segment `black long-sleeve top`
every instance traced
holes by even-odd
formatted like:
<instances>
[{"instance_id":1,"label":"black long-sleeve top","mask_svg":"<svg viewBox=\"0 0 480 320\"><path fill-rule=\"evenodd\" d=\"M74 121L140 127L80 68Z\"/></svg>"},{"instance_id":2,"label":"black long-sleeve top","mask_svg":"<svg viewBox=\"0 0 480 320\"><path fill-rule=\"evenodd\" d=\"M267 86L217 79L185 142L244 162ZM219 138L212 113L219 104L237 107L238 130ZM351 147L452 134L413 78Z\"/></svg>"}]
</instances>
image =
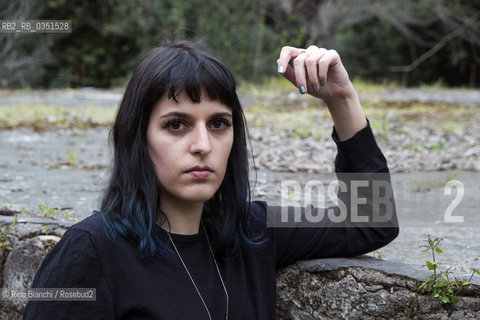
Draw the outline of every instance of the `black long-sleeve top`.
<instances>
[{"instance_id":1,"label":"black long-sleeve top","mask_svg":"<svg viewBox=\"0 0 480 320\"><path fill-rule=\"evenodd\" d=\"M95 214L71 227L44 260L35 277L33 287L68 288L96 288L96 301L83 302L75 301L29 301L24 314L25 319L208 319L205 309L183 266L177 256L171 259L157 258L146 261L138 258L137 245L119 237L114 243L105 236L100 214ZM264 245L256 247L243 243L239 253L234 259L226 260L217 259L229 296L229 319L275 319L276 269L299 260L328 257L353 256L376 250L393 240L398 234L395 215L391 220L391 225L384 227L352 228L326 227L321 225L317 228L267 228L265 215L275 214L276 209L268 206L265 202L251 202L252 214L259 218L257 227L263 230ZM225 319L226 297L204 235L202 231L194 235L171 235L214 319ZM338 152L335 162L337 172L388 172L387 163L374 138L371 128L368 126L346 141L339 141L334 130L332 137L337 144Z\"/></svg>"}]
</instances>

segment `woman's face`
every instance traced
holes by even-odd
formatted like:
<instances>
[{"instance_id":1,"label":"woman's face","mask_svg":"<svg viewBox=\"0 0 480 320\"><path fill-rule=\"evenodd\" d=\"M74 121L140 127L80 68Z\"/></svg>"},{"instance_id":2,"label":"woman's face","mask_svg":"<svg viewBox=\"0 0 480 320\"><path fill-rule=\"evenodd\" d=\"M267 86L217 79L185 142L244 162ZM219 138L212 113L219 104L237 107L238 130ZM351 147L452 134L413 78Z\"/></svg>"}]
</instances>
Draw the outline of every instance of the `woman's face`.
<instances>
[{"instance_id":1,"label":"woman's face","mask_svg":"<svg viewBox=\"0 0 480 320\"><path fill-rule=\"evenodd\" d=\"M149 122L147 133L147 147L159 181L162 187L161 202L170 201L186 204L185 202L203 202L211 198L218 189L224 177L233 140L232 112L230 108L218 101L211 100L203 95L200 103L194 103L185 94L179 94L176 101L167 97L160 99L154 107Z\"/></svg>"}]
</instances>

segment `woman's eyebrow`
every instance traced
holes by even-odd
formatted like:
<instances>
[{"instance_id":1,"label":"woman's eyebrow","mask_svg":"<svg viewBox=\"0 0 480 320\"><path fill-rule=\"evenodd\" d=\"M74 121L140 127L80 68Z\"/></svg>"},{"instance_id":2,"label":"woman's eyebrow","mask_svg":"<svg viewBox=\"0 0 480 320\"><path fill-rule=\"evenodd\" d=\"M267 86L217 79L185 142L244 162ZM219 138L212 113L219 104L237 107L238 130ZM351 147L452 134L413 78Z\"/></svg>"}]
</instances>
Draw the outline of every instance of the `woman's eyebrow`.
<instances>
[{"instance_id":1,"label":"woman's eyebrow","mask_svg":"<svg viewBox=\"0 0 480 320\"><path fill-rule=\"evenodd\" d=\"M176 117L187 118L191 118L191 116L189 114L181 112L176 111L172 111L172 112L167 113L160 116L160 118Z\"/></svg>"},{"instance_id":2,"label":"woman's eyebrow","mask_svg":"<svg viewBox=\"0 0 480 320\"><path fill-rule=\"evenodd\" d=\"M213 114L208 118L224 117L228 117L232 118L233 117L231 113L227 112L218 112Z\"/></svg>"},{"instance_id":3,"label":"woman's eyebrow","mask_svg":"<svg viewBox=\"0 0 480 320\"><path fill-rule=\"evenodd\" d=\"M182 118L186 118L188 119L193 117L187 113L175 111L171 111L173 112L169 112L160 116L160 118L177 117ZM228 117L232 118L233 117L231 113L227 112L218 112L210 115L209 118L224 117Z\"/></svg>"}]
</instances>

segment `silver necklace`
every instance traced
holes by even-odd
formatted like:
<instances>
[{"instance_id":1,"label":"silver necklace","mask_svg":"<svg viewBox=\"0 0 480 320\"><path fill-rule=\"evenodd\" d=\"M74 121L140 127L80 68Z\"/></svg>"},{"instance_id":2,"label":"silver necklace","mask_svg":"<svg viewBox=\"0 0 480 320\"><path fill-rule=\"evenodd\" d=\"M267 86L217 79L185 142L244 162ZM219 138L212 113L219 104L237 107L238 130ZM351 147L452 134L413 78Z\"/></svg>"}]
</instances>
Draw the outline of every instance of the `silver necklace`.
<instances>
[{"instance_id":1,"label":"silver necklace","mask_svg":"<svg viewBox=\"0 0 480 320\"><path fill-rule=\"evenodd\" d=\"M212 319L210 312L205 301L192 277L177 248L169 232L167 232L168 237L174 248L181 262L191 281L194 287L204 306L210 320ZM229 299L228 292L218 266L209 238L202 220L201 224L207 240L214 263L225 293L226 299L226 315L225 319L229 320L228 319L228 315Z\"/></svg>"}]
</instances>

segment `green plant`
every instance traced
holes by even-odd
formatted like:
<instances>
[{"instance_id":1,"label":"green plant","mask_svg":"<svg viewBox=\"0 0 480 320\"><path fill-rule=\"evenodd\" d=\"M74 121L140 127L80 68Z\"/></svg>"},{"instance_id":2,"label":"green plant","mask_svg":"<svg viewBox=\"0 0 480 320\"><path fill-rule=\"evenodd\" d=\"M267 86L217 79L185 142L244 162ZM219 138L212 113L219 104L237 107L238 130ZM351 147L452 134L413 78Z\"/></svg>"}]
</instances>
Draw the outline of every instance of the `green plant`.
<instances>
[{"instance_id":1,"label":"green plant","mask_svg":"<svg viewBox=\"0 0 480 320\"><path fill-rule=\"evenodd\" d=\"M63 219L66 221L76 223L74 222L78 222L78 221L77 217L76 219L73 212L69 210L65 210L67 211L63 211Z\"/></svg>"},{"instance_id":2,"label":"green plant","mask_svg":"<svg viewBox=\"0 0 480 320\"><path fill-rule=\"evenodd\" d=\"M445 145L443 143L437 142L439 143L435 143L429 146L428 149L433 150L443 150L445 149Z\"/></svg>"},{"instance_id":3,"label":"green plant","mask_svg":"<svg viewBox=\"0 0 480 320\"><path fill-rule=\"evenodd\" d=\"M415 192L416 191L418 192L422 190L422 187L424 183L423 181L419 180L416 178L414 178L413 181L416 186Z\"/></svg>"},{"instance_id":4,"label":"green plant","mask_svg":"<svg viewBox=\"0 0 480 320\"><path fill-rule=\"evenodd\" d=\"M429 277L421 284L420 288L422 293L426 293L435 298L440 298L443 303L456 303L459 301L455 293L455 289L462 287L469 286L471 280L475 274L480 275L480 270L472 269L472 273L469 279L460 279L453 276L453 272L450 271L451 267L449 267L446 271L438 272L438 264L435 255L437 253L443 253L443 250L439 247L440 243L446 238L436 238L432 239L430 235L428 235L424 245L420 246L420 248L424 248L423 252L431 251L432 256L432 260L427 260L426 263L427 270L433 271L433 275Z\"/></svg>"},{"instance_id":5,"label":"green plant","mask_svg":"<svg viewBox=\"0 0 480 320\"><path fill-rule=\"evenodd\" d=\"M379 251L374 251L373 253L373 257L379 259L383 259L385 257L383 252Z\"/></svg>"},{"instance_id":6,"label":"green plant","mask_svg":"<svg viewBox=\"0 0 480 320\"><path fill-rule=\"evenodd\" d=\"M80 151L78 149L74 152L68 152L67 155L67 163L69 166L73 166L77 164L78 162L78 156Z\"/></svg>"},{"instance_id":7,"label":"green plant","mask_svg":"<svg viewBox=\"0 0 480 320\"><path fill-rule=\"evenodd\" d=\"M30 209L26 209L22 208L22 210L21 208L19 214L31 214L32 212L32 210Z\"/></svg>"},{"instance_id":8,"label":"green plant","mask_svg":"<svg viewBox=\"0 0 480 320\"><path fill-rule=\"evenodd\" d=\"M468 280L464 279L465 280L461 283L465 286L470 285L470 283L472 279L475 274L480 275L480 269L473 268L469 271L471 271L471 274Z\"/></svg>"},{"instance_id":9,"label":"green plant","mask_svg":"<svg viewBox=\"0 0 480 320\"><path fill-rule=\"evenodd\" d=\"M426 142L417 142L413 143L409 143L402 146L403 149L412 150L418 150L424 148L426 144L424 143Z\"/></svg>"},{"instance_id":10,"label":"green plant","mask_svg":"<svg viewBox=\"0 0 480 320\"><path fill-rule=\"evenodd\" d=\"M0 231L0 248L4 249L8 249L8 246L9 244L7 240L9 234L12 232L18 222L17 217L15 214L13 221L2 231Z\"/></svg>"},{"instance_id":11,"label":"green plant","mask_svg":"<svg viewBox=\"0 0 480 320\"><path fill-rule=\"evenodd\" d=\"M54 216L56 212L56 209L48 206L42 203L38 206L39 215L44 218L46 218Z\"/></svg>"}]
</instances>

